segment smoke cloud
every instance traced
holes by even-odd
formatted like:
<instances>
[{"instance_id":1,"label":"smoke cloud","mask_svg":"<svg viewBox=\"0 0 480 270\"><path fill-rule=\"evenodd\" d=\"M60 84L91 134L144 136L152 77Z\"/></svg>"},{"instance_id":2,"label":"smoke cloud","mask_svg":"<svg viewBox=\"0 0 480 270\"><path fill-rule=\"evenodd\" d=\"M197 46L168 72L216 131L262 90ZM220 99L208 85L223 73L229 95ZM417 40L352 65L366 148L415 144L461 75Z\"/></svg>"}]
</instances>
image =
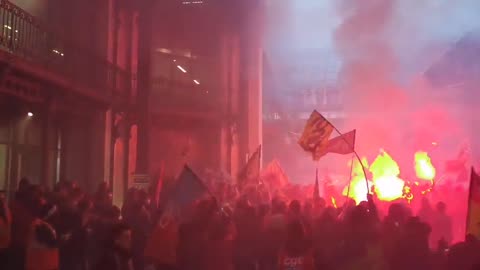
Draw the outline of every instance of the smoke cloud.
<instances>
[{"instance_id":1,"label":"smoke cloud","mask_svg":"<svg viewBox=\"0 0 480 270\"><path fill-rule=\"evenodd\" d=\"M345 110L348 116L345 129L358 128L357 149L370 158L378 153L379 149L384 148L408 168L415 151L422 150L435 152L442 158L452 158L469 137L470 116L469 109L454 100L442 98L439 94L441 90L432 88L423 77L423 72L457 40L468 31L475 27L475 21L467 19L470 15L464 12L466 5L479 5L478 2L467 1L461 10L455 7L448 9L447 1L435 1L365 0L361 1L349 0L337 1L336 10L341 22L333 33L334 46L342 64L339 74L339 84L344 93ZM439 29L434 29L433 25L445 25ZM452 20L452 24L446 23L447 18ZM444 22L437 24L441 16Z\"/></svg>"},{"instance_id":2,"label":"smoke cloud","mask_svg":"<svg viewBox=\"0 0 480 270\"><path fill-rule=\"evenodd\" d=\"M462 147L476 141L471 139L474 132L472 110L464 105L465 100L478 100L478 94L463 95L463 89L446 91L432 87L422 74L437 61L464 35L480 27L477 13L480 8L480 1L470 0L271 0L267 9L266 57L271 84L265 87L264 101L281 112L309 112L314 109L321 109L322 104L305 103L302 93L306 90L333 85L343 92L344 109L348 117L344 120L337 118L330 119L344 132L357 128L357 153L372 160L381 148L389 152L399 163L403 175L409 178L407 169L412 169L414 152L421 150L429 153L440 175L443 169L444 160L455 158ZM264 151L285 164L295 164L286 170L295 179L310 179L312 168L311 158L295 145L288 145L284 153L279 153L277 146L283 142L276 142L271 149ZM348 174L347 161L348 157L328 155L322 161L320 166L338 174ZM285 130L299 132L302 122L295 118L295 125L272 131L276 136Z\"/></svg>"}]
</instances>

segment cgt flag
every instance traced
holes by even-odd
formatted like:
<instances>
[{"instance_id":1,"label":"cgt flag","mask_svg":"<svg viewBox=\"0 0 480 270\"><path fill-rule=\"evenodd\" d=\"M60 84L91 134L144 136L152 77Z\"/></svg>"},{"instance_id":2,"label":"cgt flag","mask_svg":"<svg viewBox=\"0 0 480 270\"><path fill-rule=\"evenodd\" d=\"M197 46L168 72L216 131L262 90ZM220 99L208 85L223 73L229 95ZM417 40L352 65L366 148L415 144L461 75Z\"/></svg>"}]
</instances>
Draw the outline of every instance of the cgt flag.
<instances>
[{"instance_id":1,"label":"cgt flag","mask_svg":"<svg viewBox=\"0 0 480 270\"><path fill-rule=\"evenodd\" d=\"M317 160L321 157L319 154L324 152L328 144L328 140L334 128L320 113L314 110L310 116L305 127L303 132L298 142L301 147L306 151L312 153L313 159Z\"/></svg>"},{"instance_id":2,"label":"cgt flag","mask_svg":"<svg viewBox=\"0 0 480 270\"><path fill-rule=\"evenodd\" d=\"M480 237L480 177L475 171L473 167L472 168L471 173L469 193L467 218L466 227L466 234L471 234L478 238Z\"/></svg>"},{"instance_id":3,"label":"cgt flag","mask_svg":"<svg viewBox=\"0 0 480 270\"><path fill-rule=\"evenodd\" d=\"M328 153L334 153L344 155L353 153L355 150L356 130L353 130L349 132L342 135L329 140L328 143L323 152L317 154L320 156L318 158L322 157Z\"/></svg>"},{"instance_id":4,"label":"cgt flag","mask_svg":"<svg viewBox=\"0 0 480 270\"><path fill-rule=\"evenodd\" d=\"M264 183L269 183L270 187L274 187L278 188L283 187L289 184L289 179L288 177L277 160L272 160L264 169L261 174L261 178Z\"/></svg>"},{"instance_id":5,"label":"cgt flag","mask_svg":"<svg viewBox=\"0 0 480 270\"><path fill-rule=\"evenodd\" d=\"M185 165L180 175L175 183L169 198L168 203L172 207L181 209L191 204L195 201L202 198L204 195L208 194L208 190L202 181L192 170L188 165Z\"/></svg>"},{"instance_id":6,"label":"cgt flag","mask_svg":"<svg viewBox=\"0 0 480 270\"><path fill-rule=\"evenodd\" d=\"M238 185L241 189L253 182L256 186L258 183L258 179L260 174L261 160L261 145L259 145L255 152L251 155L247 163L241 172L239 173L238 178Z\"/></svg>"}]
</instances>

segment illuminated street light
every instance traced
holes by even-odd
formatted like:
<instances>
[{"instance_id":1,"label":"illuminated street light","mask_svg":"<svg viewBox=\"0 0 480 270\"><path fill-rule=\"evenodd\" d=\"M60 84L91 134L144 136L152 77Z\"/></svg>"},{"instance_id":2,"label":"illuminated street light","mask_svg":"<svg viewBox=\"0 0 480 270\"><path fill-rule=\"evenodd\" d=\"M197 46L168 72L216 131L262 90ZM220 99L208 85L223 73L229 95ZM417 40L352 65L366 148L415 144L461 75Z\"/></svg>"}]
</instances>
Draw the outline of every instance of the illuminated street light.
<instances>
[{"instance_id":1,"label":"illuminated street light","mask_svg":"<svg viewBox=\"0 0 480 270\"><path fill-rule=\"evenodd\" d=\"M28 112L27 115L28 117L32 117L33 115L33 113L32 112Z\"/></svg>"},{"instance_id":2,"label":"illuminated street light","mask_svg":"<svg viewBox=\"0 0 480 270\"><path fill-rule=\"evenodd\" d=\"M177 64L177 68L181 70L183 73L187 73L187 72L182 66L178 65Z\"/></svg>"},{"instance_id":3,"label":"illuminated street light","mask_svg":"<svg viewBox=\"0 0 480 270\"><path fill-rule=\"evenodd\" d=\"M201 83L197 80L195 79L193 80L195 84L199 85Z\"/></svg>"}]
</instances>

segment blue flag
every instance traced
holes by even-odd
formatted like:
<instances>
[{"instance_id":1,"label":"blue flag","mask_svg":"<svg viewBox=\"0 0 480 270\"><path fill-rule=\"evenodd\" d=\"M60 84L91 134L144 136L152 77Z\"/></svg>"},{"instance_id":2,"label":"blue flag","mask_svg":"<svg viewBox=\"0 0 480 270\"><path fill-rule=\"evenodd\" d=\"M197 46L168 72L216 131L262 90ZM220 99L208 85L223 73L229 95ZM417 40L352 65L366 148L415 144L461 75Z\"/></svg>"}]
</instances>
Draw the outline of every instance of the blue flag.
<instances>
[{"instance_id":1,"label":"blue flag","mask_svg":"<svg viewBox=\"0 0 480 270\"><path fill-rule=\"evenodd\" d=\"M181 208L185 207L191 204L197 200L202 198L208 191L206 187L199 177L193 172L191 168L185 165L182 172L178 178L173 188L172 192L168 201L173 206Z\"/></svg>"}]
</instances>

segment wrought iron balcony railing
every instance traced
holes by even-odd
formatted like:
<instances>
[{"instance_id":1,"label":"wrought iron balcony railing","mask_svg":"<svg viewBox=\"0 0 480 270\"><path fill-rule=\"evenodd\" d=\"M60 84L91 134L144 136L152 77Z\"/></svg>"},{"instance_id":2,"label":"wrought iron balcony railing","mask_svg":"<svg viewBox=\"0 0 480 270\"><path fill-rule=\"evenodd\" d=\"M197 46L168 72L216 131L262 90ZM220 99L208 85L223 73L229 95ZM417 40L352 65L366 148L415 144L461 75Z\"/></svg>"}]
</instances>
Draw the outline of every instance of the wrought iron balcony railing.
<instances>
[{"instance_id":1,"label":"wrought iron balcony railing","mask_svg":"<svg viewBox=\"0 0 480 270\"><path fill-rule=\"evenodd\" d=\"M70 81L75 85L83 86L96 92L110 96L122 96L129 97L132 93L132 74L114 65L106 59L79 45L62 38L37 21L35 17L8 1L4 0L0 0L0 48L33 63L40 65L44 68L62 76Z\"/></svg>"}]
</instances>

